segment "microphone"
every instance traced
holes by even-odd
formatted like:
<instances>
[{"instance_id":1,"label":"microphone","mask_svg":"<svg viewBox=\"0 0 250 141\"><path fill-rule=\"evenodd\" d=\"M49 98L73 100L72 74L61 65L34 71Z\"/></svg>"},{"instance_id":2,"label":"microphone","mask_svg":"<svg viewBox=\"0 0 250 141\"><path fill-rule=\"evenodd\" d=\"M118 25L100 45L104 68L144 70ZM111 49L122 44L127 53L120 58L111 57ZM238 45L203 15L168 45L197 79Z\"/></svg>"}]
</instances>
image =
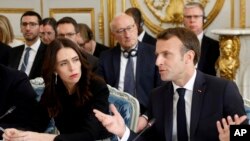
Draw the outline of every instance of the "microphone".
<instances>
[{"instance_id":1,"label":"microphone","mask_svg":"<svg viewBox=\"0 0 250 141\"><path fill-rule=\"evenodd\" d=\"M155 118L154 118L150 120L145 128L131 141L136 141L143 133L151 127L152 127L155 122Z\"/></svg>"},{"instance_id":2,"label":"microphone","mask_svg":"<svg viewBox=\"0 0 250 141\"><path fill-rule=\"evenodd\" d=\"M16 108L16 106L11 106L13 107L9 108L7 112L3 114L0 118L0 121L2 119L9 114L13 112Z\"/></svg>"}]
</instances>

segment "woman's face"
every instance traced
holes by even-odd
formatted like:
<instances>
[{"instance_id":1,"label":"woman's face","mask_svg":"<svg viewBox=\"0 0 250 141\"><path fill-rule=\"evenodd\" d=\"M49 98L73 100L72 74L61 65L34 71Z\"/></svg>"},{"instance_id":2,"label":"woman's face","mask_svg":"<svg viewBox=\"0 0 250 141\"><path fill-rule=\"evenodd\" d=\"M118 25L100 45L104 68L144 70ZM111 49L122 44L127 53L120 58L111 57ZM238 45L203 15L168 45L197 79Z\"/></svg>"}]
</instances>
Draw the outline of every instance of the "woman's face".
<instances>
[{"instance_id":1,"label":"woman's face","mask_svg":"<svg viewBox=\"0 0 250 141\"><path fill-rule=\"evenodd\" d=\"M56 37L55 32L51 25L44 25L46 26L41 25L40 30L40 36L43 43L47 45L51 43Z\"/></svg>"},{"instance_id":2,"label":"woman's face","mask_svg":"<svg viewBox=\"0 0 250 141\"><path fill-rule=\"evenodd\" d=\"M77 82L78 82L81 76L81 63L79 59L79 57L75 51L71 48L62 48L57 52L56 61L56 72L62 80L65 86L69 89L73 88Z\"/></svg>"}]
</instances>

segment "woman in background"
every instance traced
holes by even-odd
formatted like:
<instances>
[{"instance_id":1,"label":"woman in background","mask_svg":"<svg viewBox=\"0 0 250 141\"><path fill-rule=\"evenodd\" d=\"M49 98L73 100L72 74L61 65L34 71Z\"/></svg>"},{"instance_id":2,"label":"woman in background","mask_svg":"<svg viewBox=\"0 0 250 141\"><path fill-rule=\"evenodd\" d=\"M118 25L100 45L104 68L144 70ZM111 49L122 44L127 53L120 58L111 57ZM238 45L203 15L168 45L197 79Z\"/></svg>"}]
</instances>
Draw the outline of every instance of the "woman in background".
<instances>
[{"instance_id":1,"label":"woman in background","mask_svg":"<svg viewBox=\"0 0 250 141\"><path fill-rule=\"evenodd\" d=\"M20 140L31 141L84 141L82 140L91 141L108 138L110 135L94 115L93 110L96 108L108 114L108 101L109 91L105 82L99 77L92 73L86 61L81 55L78 45L73 42L69 39L63 38L58 38L53 41L47 49L46 56L44 62L42 74L45 84L45 88L44 93L41 98L41 104L47 107L49 116L55 120L55 124L61 135L59 135L22 131L14 129L6 129L3 136L6 141L18 141Z\"/></svg>"},{"instance_id":2,"label":"woman in background","mask_svg":"<svg viewBox=\"0 0 250 141\"><path fill-rule=\"evenodd\" d=\"M57 24L55 19L51 17L43 19L41 24L40 27L40 37L43 43L46 45L50 44L55 38L56 38L57 34L56 30Z\"/></svg>"},{"instance_id":3,"label":"woman in background","mask_svg":"<svg viewBox=\"0 0 250 141\"><path fill-rule=\"evenodd\" d=\"M14 47L19 46L24 44L23 41L16 39L15 38L13 30L11 25L10 22L6 16L2 15L0 15L0 41L5 44L11 46L9 47Z\"/></svg>"}]
</instances>

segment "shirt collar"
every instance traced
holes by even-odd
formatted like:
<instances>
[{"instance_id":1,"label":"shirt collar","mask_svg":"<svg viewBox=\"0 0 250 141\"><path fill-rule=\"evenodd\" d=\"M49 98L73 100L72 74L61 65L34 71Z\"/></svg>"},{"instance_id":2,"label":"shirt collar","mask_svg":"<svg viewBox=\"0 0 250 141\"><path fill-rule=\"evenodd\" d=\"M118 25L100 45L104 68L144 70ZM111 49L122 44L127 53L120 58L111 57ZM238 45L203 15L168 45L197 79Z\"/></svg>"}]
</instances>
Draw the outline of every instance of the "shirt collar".
<instances>
[{"instance_id":1,"label":"shirt collar","mask_svg":"<svg viewBox=\"0 0 250 141\"><path fill-rule=\"evenodd\" d=\"M130 50L134 49L137 50L138 42L134 45L134 46L130 48ZM121 45L121 50L123 53L124 49Z\"/></svg>"},{"instance_id":2,"label":"shirt collar","mask_svg":"<svg viewBox=\"0 0 250 141\"><path fill-rule=\"evenodd\" d=\"M205 32L201 32L201 33L197 35L197 37L200 43L201 44L204 33Z\"/></svg>"},{"instance_id":3,"label":"shirt collar","mask_svg":"<svg viewBox=\"0 0 250 141\"><path fill-rule=\"evenodd\" d=\"M25 49L28 47L30 47L32 51L33 50L37 52L41 43L41 40L39 38L33 45L29 46L26 44L25 45Z\"/></svg>"},{"instance_id":4,"label":"shirt collar","mask_svg":"<svg viewBox=\"0 0 250 141\"><path fill-rule=\"evenodd\" d=\"M138 37L138 40L142 42L142 40L145 34L145 30L144 29Z\"/></svg>"},{"instance_id":5,"label":"shirt collar","mask_svg":"<svg viewBox=\"0 0 250 141\"><path fill-rule=\"evenodd\" d=\"M195 70L192 76L189 80L183 87L184 88L188 90L193 91L194 84L197 73L197 71ZM175 93L177 88L181 88L181 87L177 85L173 82L172 82L174 90Z\"/></svg>"}]
</instances>

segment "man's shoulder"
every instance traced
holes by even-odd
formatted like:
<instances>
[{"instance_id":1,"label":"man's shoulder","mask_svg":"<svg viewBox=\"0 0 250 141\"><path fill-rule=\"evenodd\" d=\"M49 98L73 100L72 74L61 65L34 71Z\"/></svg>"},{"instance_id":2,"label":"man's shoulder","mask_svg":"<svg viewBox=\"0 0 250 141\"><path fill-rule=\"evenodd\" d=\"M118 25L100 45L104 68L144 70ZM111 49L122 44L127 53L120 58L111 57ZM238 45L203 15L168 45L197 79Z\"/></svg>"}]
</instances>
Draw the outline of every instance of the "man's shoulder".
<instances>
[{"instance_id":1,"label":"man's shoulder","mask_svg":"<svg viewBox=\"0 0 250 141\"><path fill-rule=\"evenodd\" d=\"M212 38L205 35L203 37L203 41L206 42L214 43L215 44L219 44L219 41L216 40Z\"/></svg>"},{"instance_id":2,"label":"man's shoulder","mask_svg":"<svg viewBox=\"0 0 250 141\"><path fill-rule=\"evenodd\" d=\"M25 73L12 68L8 67L5 66L0 64L0 69L1 79L3 77L8 78L12 78L10 77L16 78L20 78L16 76L27 76Z\"/></svg>"}]
</instances>

